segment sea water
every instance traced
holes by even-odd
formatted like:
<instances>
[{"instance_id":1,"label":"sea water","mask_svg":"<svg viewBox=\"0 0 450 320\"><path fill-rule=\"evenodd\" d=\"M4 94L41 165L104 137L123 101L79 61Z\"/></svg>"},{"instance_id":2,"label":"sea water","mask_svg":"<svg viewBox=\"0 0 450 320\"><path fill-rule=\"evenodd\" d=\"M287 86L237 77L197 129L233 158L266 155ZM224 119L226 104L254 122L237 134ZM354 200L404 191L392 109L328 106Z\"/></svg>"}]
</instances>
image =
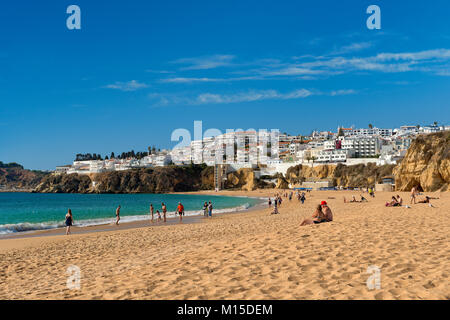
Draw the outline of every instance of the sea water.
<instances>
[{"instance_id":1,"label":"sea water","mask_svg":"<svg viewBox=\"0 0 450 320\"><path fill-rule=\"evenodd\" d=\"M162 201L167 205L168 217L174 216L178 202L182 203L185 209L185 215L203 215L203 205L205 201L211 201L213 205L213 213L220 213L238 211L254 206L262 200L255 198L208 195L162 194L50 194L28 193L0 193L0 234L37 230L42 230L63 227L67 210L71 209L76 226L83 226L109 224L115 221L115 211L118 205L121 205L121 222L133 221L149 219L150 211L149 206L153 204L156 219L156 209L162 213L161 206Z\"/></svg>"}]
</instances>

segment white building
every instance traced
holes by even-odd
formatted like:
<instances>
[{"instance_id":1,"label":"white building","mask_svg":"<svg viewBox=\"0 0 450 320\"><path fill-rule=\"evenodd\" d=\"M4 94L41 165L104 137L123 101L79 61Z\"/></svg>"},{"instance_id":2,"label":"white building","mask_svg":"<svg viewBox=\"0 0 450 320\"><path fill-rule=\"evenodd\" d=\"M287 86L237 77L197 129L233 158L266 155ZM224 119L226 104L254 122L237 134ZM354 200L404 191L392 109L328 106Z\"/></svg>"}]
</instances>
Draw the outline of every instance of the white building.
<instances>
[{"instance_id":1,"label":"white building","mask_svg":"<svg viewBox=\"0 0 450 320\"><path fill-rule=\"evenodd\" d=\"M346 162L348 158L350 158L354 156L354 150L336 149L332 150L321 150L321 151L317 153L315 162L329 162L333 163L340 162Z\"/></svg>"}]
</instances>

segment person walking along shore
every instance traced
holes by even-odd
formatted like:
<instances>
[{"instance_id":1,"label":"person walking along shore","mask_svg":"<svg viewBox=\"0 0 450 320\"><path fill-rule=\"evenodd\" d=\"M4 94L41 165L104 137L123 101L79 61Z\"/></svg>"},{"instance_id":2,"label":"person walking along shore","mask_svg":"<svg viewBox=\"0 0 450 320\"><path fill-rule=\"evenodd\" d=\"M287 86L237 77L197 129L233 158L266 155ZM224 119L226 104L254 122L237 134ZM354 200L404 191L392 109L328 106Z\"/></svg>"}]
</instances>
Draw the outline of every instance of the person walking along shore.
<instances>
[{"instance_id":1,"label":"person walking along shore","mask_svg":"<svg viewBox=\"0 0 450 320\"><path fill-rule=\"evenodd\" d=\"M71 227L73 224L73 218L71 209L68 209L68 211L65 217L66 232L66 236L67 235L71 234Z\"/></svg>"}]
</instances>

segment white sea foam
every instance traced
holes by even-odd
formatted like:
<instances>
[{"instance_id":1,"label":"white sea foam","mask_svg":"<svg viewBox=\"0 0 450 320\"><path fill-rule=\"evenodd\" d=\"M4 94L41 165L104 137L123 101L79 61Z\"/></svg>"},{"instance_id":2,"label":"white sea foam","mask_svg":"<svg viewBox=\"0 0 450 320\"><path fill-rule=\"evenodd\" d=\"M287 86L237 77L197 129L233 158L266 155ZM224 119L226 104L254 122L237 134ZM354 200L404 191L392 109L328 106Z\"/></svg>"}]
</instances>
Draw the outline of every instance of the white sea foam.
<instances>
[{"instance_id":1,"label":"white sea foam","mask_svg":"<svg viewBox=\"0 0 450 320\"><path fill-rule=\"evenodd\" d=\"M48 221L50 222L32 223L25 222L23 223L0 225L0 235L11 234L11 233L33 231L61 228L65 227L64 221ZM75 220L74 226L84 227L88 226L103 225L111 224L115 222L115 217L110 218L101 218L81 220ZM242 211L251 207L250 203L245 203L245 204L237 207L220 209L213 209L213 215L219 213L226 213ZM147 214L142 215L121 216L120 222L128 222L149 220L151 215ZM185 216L198 216L203 215L203 210L195 210L191 211L185 211ZM175 217L175 212L168 212L167 216L168 218ZM156 209L153 217L157 218Z\"/></svg>"}]
</instances>

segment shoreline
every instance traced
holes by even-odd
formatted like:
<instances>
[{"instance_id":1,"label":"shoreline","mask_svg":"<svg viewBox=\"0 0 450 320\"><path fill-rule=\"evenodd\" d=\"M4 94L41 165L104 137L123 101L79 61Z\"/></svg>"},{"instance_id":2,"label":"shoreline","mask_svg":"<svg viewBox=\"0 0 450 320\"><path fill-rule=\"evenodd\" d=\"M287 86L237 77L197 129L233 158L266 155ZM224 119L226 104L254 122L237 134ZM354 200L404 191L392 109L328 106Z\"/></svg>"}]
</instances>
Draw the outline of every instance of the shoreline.
<instances>
[{"instance_id":1,"label":"shoreline","mask_svg":"<svg viewBox=\"0 0 450 320\"><path fill-rule=\"evenodd\" d=\"M432 202L432 208L427 204L414 204L409 207L385 207L385 202L398 192L380 192L363 203L344 203L343 196L350 199L352 191L312 191L303 205L294 198L291 202L285 197L277 215L270 215L272 210L264 202L250 210L236 214L213 215L213 219L198 219L198 223L175 223L151 227L129 228L100 232L75 233L70 236L60 235L32 237L0 240L0 289L0 299L148 299L152 300L179 299L184 300L301 299L363 299L448 299L450 292L449 282L450 256L448 241L450 234L450 193L425 193L441 198ZM304 218L310 218L316 207L323 200L327 201L333 213L333 222L299 227ZM80 268L82 276L80 290L70 290L67 286L67 268L74 265ZM281 190L268 189L252 191L225 191L218 194L254 197L272 196ZM367 288L368 268L379 267L381 274L381 288L374 290ZM404 203L409 205L409 193L401 192Z\"/></svg>"},{"instance_id":2,"label":"shoreline","mask_svg":"<svg viewBox=\"0 0 450 320\"><path fill-rule=\"evenodd\" d=\"M178 215L174 215L171 211L170 215L166 219L166 223L155 218L153 224L150 219L150 214L142 215L142 219L132 221L120 222L118 226L115 223L115 218L111 217L111 223L105 223L83 226L77 226L75 225L71 227L71 234L85 234L110 231L124 230L148 227L160 227L168 225L175 225L180 224ZM39 237L58 236L65 236L66 228L64 227L58 227L40 230L34 230L15 232L4 234L0 234L0 240L31 238ZM238 214L255 210L261 209L264 203L263 200L257 197L224 195L215 193L213 194L208 194L209 189L204 191L182 192L177 192L165 193L167 194L204 195L204 194L220 196L225 196L257 199L261 201L245 209L239 209L239 207L234 207L219 209L217 210L238 209L234 211L214 213L213 209L213 217L231 214ZM201 214L193 215L183 216L182 224L200 223L206 218ZM128 216L122 216L123 219Z\"/></svg>"}]
</instances>

